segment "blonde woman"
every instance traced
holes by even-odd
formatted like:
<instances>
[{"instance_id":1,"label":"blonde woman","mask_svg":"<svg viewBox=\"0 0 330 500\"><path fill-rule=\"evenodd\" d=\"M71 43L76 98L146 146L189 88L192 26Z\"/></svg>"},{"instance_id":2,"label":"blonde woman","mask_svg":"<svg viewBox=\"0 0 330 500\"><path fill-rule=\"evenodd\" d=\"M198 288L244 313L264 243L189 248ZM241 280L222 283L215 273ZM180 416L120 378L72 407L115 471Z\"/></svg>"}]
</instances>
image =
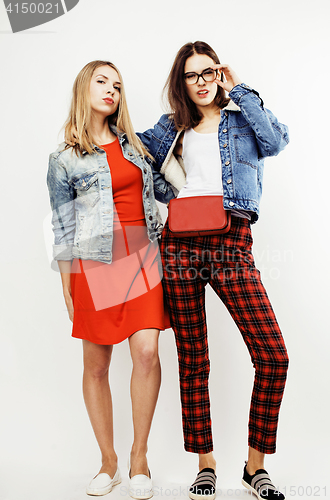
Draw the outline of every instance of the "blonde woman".
<instances>
[{"instance_id":1,"label":"blonde woman","mask_svg":"<svg viewBox=\"0 0 330 500\"><path fill-rule=\"evenodd\" d=\"M143 499L152 497L152 484L146 456L148 437L160 386L161 372L158 354L159 331L169 326L164 311L157 240L163 228L160 215L156 205L154 188L158 198L166 202L173 197L173 193L161 176L153 175L150 156L133 131L127 107L122 78L116 66L107 61L92 61L79 72L74 84L71 108L65 129L66 142L50 155L48 175L47 179L53 216L52 222L55 237L54 254L60 269L65 302L73 325L72 336L82 339L84 364L83 389L85 403L102 456L102 465L99 472L91 481L86 491L88 495L105 495L121 480L113 443L113 415L111 394L109 384L109 366L114 345L128 338L133 365L131 384L131 391L134 438L130 456L129 490L132 497Z\"/></svg>"}]
</instances>

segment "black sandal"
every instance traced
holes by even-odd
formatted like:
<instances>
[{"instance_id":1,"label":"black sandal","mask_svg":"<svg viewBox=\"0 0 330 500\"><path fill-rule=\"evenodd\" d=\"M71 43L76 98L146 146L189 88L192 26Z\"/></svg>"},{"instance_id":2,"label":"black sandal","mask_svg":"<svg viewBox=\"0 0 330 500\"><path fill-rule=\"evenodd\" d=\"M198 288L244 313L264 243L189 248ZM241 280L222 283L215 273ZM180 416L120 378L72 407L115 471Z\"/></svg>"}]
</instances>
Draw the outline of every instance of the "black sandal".
<instances>
[{"instance_id":1,"label":"black sandal","mask_svg":"<svg viewBox=\"0 0 330 500\"><path fill-rule=\"evenodd\" d=\"M216 495L216 475L214 469L210 468L203 468L197 475L196 479L189 489L189 498L193 500L214 500Z\"/></svg>"}]
</instances>

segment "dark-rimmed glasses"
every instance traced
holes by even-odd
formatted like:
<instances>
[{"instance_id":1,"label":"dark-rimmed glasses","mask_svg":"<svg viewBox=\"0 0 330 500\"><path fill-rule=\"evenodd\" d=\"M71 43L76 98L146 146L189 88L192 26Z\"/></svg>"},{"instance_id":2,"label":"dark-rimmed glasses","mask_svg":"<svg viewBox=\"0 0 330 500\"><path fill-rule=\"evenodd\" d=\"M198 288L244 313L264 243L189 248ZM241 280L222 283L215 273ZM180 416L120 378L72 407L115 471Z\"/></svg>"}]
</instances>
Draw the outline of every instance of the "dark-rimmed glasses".
<instances>
[{"instance_id":1,"label":"dark-rimmed glasses","mask_svg":"<svg viewBox=\"0 0 330 500\"><path fill-rule=\"evenodd\" d=\"M205 82L212 82L216 79L217 75L217 70L210 68L206 68L203 72L199 74L195 72L188 72L184 74L184 78L186 83L190 85L198 83L200 76L204 81Z\"/></svg>"}]
</instances>

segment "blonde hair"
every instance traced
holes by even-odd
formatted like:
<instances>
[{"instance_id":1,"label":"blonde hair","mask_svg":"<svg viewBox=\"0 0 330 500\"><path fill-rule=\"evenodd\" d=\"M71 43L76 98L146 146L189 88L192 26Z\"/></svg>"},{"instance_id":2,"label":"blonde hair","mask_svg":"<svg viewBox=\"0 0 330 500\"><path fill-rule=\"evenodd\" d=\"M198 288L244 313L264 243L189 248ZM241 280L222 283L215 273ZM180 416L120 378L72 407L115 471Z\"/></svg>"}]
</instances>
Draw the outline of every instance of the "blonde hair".
<instances>
[{"instance_id":1,"label":"blonde hair","mask_svg":"<svg viewBox=\"0 0 330 500\"><path fill-rule=\"evenodd\" d=\"M122 76L116 66L109 61L95 60L85 65L76 78L73 86L71 106L68 118L64 125L65 129L65 139L69 148L71 145L77 154L85 151L90 154L95 152L94 146L95 142L91 134L91 120L92 114L90 100L90 84L93 73L98 67L108 65L118 73L121 84L120 101L116 112L108 117L109 126L111 124L116 125L119 131L126 134L129 142L139 154L153 158L151 156L135 133L132 124L129 114L126 99Z\"/></svg>"}]
</instances>

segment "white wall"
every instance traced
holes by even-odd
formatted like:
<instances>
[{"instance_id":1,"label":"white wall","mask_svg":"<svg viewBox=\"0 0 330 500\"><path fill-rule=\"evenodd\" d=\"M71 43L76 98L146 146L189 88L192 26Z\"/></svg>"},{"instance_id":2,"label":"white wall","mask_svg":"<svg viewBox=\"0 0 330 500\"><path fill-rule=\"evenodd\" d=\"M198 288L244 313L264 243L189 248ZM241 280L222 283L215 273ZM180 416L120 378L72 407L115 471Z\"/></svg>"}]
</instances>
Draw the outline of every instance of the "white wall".
<instances>
[{"instance_id":1,"label":"white wall","mask_svg":"<svg viewBox=\"0 0 330 500\"><path fill-rule=\"evenodd\" d=\"M69 500L84 498L84 485L98 470L100 456L84 406L81 391L81 342L70 337L70 325L62 296L59 274L50 269L43 234L43 223L50 211L46 183L48 156L62 139L59 132L67 114L73 80L84 64L96 58L111 59L120 69L124 78L132 120L137 131L153 126L162 112L160 97L162 87L176 52L186 41L205 40L217 51L222 62L230 64L245 82L258 90L268 107L290 128L291 143L281 155L266 162L264 188L260 220L253 228L255 257L284 335L291 360L287 385L280 416L277 454L267 458L266 466L277 484L287 490L287 497L325 497L330 489L329 476L329 260L329 44L328 23L330 8L329 0L206 0L169 0L165 2L145 0L82 0L67 14L47 24L22 33L12 34L2 2L0 6L1 70L1 234L1 347L0 351L1 397L0 425L1 459L0 500L36 499ZM247 350L230 316L212 291L207 291L207 303L211 360L211 390L215 453L218 464L219 488L240 488L241 471L247 454L247 420L253 372ZM163 382L150 438L149 461L157 485L189 484L197 471L196 457L183 451L176 354L172 330L161 333L160 350L163 373ZM115 348L110 377L114 400L116 447L124 474L132 437L129 391L130 363L127 341ZM170 492L163 495L175 498L177 494Z\"/></svg>"}]
</instances>

